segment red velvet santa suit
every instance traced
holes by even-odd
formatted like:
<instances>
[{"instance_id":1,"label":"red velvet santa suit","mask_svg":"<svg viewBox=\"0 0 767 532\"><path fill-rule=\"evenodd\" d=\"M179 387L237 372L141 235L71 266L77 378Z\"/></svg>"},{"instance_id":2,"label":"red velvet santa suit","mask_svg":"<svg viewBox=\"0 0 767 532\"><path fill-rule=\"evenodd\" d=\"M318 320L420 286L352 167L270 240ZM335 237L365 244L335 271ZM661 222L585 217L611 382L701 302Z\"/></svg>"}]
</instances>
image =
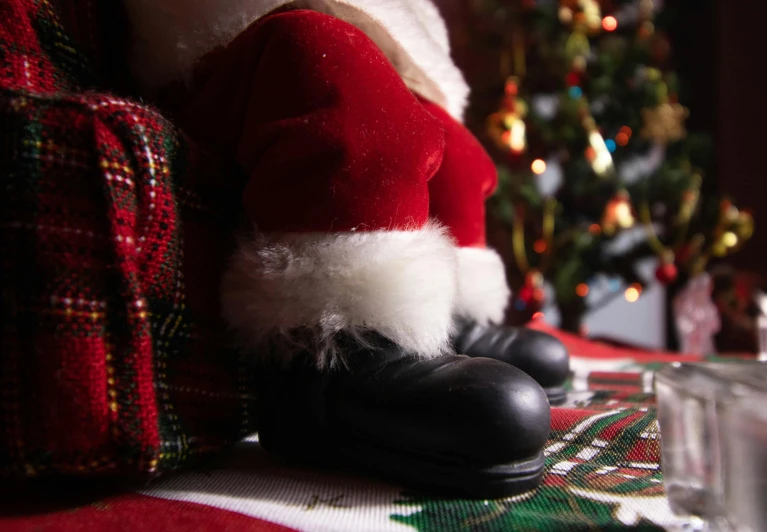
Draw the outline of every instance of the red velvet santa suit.
<instances>
[{"instance_id":1,"label":"red velvet santa suit","mask_svg":"<svg viewBox=\"0 0 767 532\"><path fill-rule=\"evenodd\" d=\"M178 118L190 135L244 172L242 205L251 225L230 262L221 284L223 316L249 350L289 358L292 344L311 345L320 366L333 365L341 354L336 342L339 333L358 336L374 330L415 354L430 358L447 351L454 320L459 316L483 323L501 321L509 294L499 256L485 247L483 202L495 185L495 169L481 146L460 123L468 90L450 58L446 30L436 8L425 0L315 0L288 2L281 0L238 0L226 3L209 0L126 0L133 31L133 71L149 91L159 91L182 79L188 88ZM252 349L277 340L285 348L276 350Z\"/></svg>"}]
</instances>

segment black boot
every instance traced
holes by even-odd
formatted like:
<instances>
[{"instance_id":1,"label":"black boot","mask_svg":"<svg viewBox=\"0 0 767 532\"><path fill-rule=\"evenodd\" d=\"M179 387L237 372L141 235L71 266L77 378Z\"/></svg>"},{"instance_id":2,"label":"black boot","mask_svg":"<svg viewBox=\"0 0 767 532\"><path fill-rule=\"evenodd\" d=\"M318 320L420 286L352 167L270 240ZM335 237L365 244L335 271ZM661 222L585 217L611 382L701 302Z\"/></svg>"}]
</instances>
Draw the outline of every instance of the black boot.
<instances>
[{"instance_id":1,"label":"black boot","mask_svg":"<svg viewBox=\"0 0 767 532\"><path fill-rule=\"evenodd\" d=\"M569 356L566 348L559 340L545 333L521 327L495 326L482 326L475 323L462 325L453 342L456 352L472 357L490 358L503 361L520 369L529 375L544 388L551 404L561 404L566 398L565 382L569 375Z\"/></svg>"},{"instance_id":2,"label":"black boot","mask_svg":"<svg viewBox=\"0 0 767 532\"><path fill-rule=\"evenodd\" d=\"M381 338L374 338L374 348L356 348L348 354L348 367L319 372L305 358L296 361L287 369L263 371L258 439L266 450L289 458L335 466L345 466L368 471L417 488L448 495L481 498L504 497L534 489L542 478L544 463L542 451L549 433L550 409L544 392L531 378L512 366L492 360L450 355L426 360L407 355L397 346Z\"/></svg>"}]
</instances>

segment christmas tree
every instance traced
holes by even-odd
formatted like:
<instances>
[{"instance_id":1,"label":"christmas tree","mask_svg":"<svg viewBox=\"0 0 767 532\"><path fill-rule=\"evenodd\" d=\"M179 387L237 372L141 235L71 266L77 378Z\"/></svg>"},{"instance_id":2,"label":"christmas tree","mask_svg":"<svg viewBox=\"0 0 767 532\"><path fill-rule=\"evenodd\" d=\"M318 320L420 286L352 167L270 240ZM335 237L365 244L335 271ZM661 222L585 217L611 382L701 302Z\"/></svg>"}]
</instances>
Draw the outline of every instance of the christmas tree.
<instances>
[{"instance_id":1,"label":"christmas tree","mask_svg":"<svg viewBox=\"0 0 767 532\"><path fill-rule=\"evenodd\" d=\"M495 49L500 60L498 95L500 108L485 118L486 136L498 161L499 189L489 204L489 216L506 228L510 245L509 276L515 291L513 309L528 318L534 317L544 303L544 281L549 281L566 330L577 331L586 312L617 296L636 301L649 281L678 286L706 269L708 262L738 250L753 232L753 220L748 212L738 210L728 199L701 195L701 187L713 145L706 136L688 134L680 82L670 66L671 47L664 31L671 17L658 0L476 0L472 6L477 17L472 42ZM659 259L655 279L643 279L636 270L637 262L653 255ZM607 283L609 295L598 302L587 296L596 285ZM623 237L623 245L616 251L617 242Z\"/></svg>"}]
</instances>

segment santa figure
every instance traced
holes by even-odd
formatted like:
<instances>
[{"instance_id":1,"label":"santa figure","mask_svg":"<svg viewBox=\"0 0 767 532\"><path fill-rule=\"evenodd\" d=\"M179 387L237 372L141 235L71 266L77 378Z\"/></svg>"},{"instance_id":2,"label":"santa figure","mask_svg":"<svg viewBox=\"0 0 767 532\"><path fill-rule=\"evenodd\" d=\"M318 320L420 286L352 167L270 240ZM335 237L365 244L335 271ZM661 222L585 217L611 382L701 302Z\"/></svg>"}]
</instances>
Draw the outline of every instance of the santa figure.
<instances>
[{"instance_id":1,"label":"santa figure","mask_svg":"<svg viewBox=\"0 0 767 532\"><path fill-rule=\"evenodd\" d=\"M421 486L476 497L506 496L536 487L544 470L542 450L549 432L549 400L561 400L568 369L567 352L557 340L538 332L501 326L509 294L502 261L485 243L484 201L497 185L494 164L461 121L469 89L450 57L446 28L435 6L426 0L124 0L131 24L131 70L149 97L161 101L190 137L230 165L241 186L241 205L247 221L221 281L221 311L244 355L250 357L261 376L259 434L265 449L293 458L351 464Z\"/></svg>"}]
</instances>

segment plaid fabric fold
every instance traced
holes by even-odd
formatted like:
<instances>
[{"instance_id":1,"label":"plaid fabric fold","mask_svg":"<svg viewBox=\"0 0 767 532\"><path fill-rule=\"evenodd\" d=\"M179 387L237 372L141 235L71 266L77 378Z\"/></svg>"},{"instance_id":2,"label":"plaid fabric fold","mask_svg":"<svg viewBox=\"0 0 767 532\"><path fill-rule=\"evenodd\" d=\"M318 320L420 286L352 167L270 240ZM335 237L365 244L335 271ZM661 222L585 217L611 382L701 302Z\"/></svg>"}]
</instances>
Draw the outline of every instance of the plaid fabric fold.
<instances>
[{"instance_id":1,"label":"plaid fabric fold","mask_svg":"<svg viewBox=\"0 0 767 532\"><path fill-rule=\"evenodd\" d=\"M223 341L214 296L228 231L225 199L234 197L234 189L214 188L216 165L196 150L156 110L99 88L89 65L98 63L80 53L77 42L98 43L101 36L70 36L57 15L65 11L69 20L87 20L78 29L94 31L95 2L74 1L55 4L47 1L3 0L0 4L0 162L0 290L2 294L0 352L0 430L0 470L7 474L34 475L49 472L84 473L109 472L149 475L180 466L211 453L254 430L249 371ZM201 287L190 292L186 279L191 278Z\"/></svg>"}]
</instances>

